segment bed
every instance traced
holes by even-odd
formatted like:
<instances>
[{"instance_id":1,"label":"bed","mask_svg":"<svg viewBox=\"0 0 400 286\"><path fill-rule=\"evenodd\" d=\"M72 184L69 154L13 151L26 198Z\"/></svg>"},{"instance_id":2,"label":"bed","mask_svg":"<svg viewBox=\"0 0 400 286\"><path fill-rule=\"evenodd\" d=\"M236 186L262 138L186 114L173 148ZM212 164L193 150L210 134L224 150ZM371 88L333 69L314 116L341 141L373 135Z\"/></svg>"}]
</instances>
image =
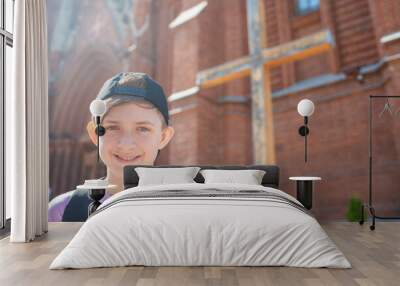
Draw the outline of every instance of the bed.
<instances>
[{"instance_id":1,"label":"bed","mask_svg":"<svg viewBox=\"0 0 400 286\"><path fill-rule=\"evenodd\" d=\"M52 262L49 269L112 267L135 265L154 266L273 266L351 268L350 263L325 232L310 212L293 197L279 190L279 168L275 166L196 166L203 170L215 169L222 170L265 170L259 185L228 183L206 183L199 171L192 183L144 185L140 185L137 166L127 166L124 170L124 180L125 190L107 199L85 223L71 241ZM156 166L157 170L167 170L161 168L179 168L188 166Z\"/></svg>"}]
</instances>

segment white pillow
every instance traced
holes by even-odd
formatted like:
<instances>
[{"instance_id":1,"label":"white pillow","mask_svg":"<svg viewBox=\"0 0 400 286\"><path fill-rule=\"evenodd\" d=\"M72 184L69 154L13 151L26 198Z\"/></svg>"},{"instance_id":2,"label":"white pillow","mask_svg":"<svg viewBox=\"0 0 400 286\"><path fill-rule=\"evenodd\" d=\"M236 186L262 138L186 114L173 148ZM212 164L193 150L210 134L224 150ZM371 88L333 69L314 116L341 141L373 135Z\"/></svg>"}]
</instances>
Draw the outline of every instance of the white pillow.
<instances>
[{"instance_id":1,"label":"white pillow","mask_svg":"<svg viewBox=\"0 0 400 286\"><path fill-rule=\"evenodd\" d=\"M225 183L244 184L257 185L261 185L262 179L266 172L262 170L222 170L206 169L200 171L205 180L205 183Z\"/></svg>"},{"instance_id":2,"label":"white pillow","mask_svg":"<svg viewBox=\"0 0 400 286\"><path fill-rule=\"evenodd\" d=\"M193 179L195 178L200 168L198 167L161 168L154 168L138 167L134 169L138 173L139 179L138 186L153 185L174 184L193 183L197 183Z\"/></svg>"}]
</instances>

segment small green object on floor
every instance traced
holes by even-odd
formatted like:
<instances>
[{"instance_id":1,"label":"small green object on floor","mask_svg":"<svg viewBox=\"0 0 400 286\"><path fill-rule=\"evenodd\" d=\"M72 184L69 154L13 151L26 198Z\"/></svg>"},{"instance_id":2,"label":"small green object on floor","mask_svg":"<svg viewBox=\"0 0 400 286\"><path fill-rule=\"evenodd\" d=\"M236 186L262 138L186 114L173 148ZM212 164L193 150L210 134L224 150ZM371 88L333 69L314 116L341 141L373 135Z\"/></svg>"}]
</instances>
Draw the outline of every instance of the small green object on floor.
<instances>
[{"instance_id":1,"label":"small green object on floor","mask_svg":"<svg viewBox=\"0 0 400 286\"><path fill-rule=\"evenodd\" d=\"M361 210L362 204L361 199L358 198L353 196L349 201L348 205L348 209L346 214L346 218L350 221L352 222L361 220Z\"/></svg>"}]
</instances>

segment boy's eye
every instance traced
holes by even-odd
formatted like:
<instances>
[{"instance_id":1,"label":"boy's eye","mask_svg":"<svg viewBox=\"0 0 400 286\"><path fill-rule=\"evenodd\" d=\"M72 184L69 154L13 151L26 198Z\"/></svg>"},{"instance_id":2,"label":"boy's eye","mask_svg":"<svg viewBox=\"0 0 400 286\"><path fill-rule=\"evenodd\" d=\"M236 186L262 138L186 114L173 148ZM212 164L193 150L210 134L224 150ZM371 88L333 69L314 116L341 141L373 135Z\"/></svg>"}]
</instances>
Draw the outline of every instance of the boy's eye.
<instances>
[{"instance_id":1,"label":"boy's eye","mask_svg":"<svg viewBox=\"0 0 400 286\"><path fill-rule=\"evenodd\" d=\"M150 129L146 127L138 127L138 131L142 132L146 132L150 131Z\"/></svg>"},{"instance_id":2,"label":"boy's eye","mask_svg":"<svg viewBox=\"0 0 400 286\"><path fill-rule=\"evenodd\" d=\"M108 126L104 128L107 130L118 130L118 127L116 126Z\"/></svg>"}]
</instances>

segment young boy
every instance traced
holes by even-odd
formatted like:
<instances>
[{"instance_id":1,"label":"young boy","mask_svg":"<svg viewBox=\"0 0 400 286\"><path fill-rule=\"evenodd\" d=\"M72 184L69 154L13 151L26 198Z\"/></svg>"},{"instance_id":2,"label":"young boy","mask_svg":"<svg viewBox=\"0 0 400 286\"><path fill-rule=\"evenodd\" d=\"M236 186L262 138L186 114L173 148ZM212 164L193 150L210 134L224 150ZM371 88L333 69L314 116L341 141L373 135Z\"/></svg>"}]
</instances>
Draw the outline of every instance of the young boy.
<instances>
[{"instance_id":1,"label":"young boy","mask_svg":"<svg viewBox=\"0 0 400 286\"><path fill-rule=\"evenodd\" d=\"M123 167L127 165L153 165L158 154L170 141L174 134L174 129L169 125L169 116L168 107L165 95L161 86L147 75L143 73L128 72L119 74L106 81L96 98L106 101L106 112L101 119L101 123L107 132L99 138L99 153L101 159L107 167L107 174L106 179L109 184L116 185L117 189L107 189L106 194L101 202L115 193L123 190ZM85 221L87 217L88 207L91 201L88 197L86 190L74 190L55 197L49 204L49 221ZM94 119L87 124L87 131L92 142L97 145L97 136L95 132L96 125Z\"/></svg>"}]
</instances>

